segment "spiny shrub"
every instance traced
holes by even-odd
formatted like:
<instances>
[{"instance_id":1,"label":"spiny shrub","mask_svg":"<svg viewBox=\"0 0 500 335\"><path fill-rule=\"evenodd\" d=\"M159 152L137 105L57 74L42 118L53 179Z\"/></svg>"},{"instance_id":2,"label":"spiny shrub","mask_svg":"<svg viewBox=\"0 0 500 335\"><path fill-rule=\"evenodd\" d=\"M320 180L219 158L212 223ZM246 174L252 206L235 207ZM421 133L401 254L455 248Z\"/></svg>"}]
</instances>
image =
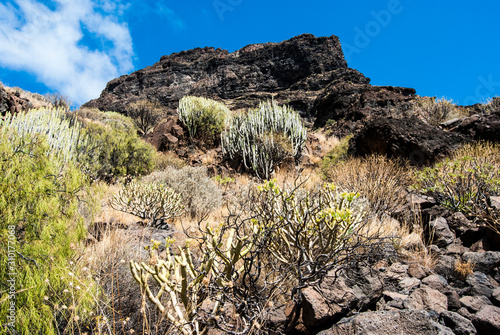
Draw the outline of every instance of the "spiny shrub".
<instances>
[{"instance_id":1,"label":"spiny shrub","mask_svg":"<svg viewBox=\"0 0 500 335\"><path fill-rule=\"evenodd\" d=\"M244 115L240 115L233 118L229 127L222 135L222 150L224 155L236 160L242 161L246 169L251 170L259 177L263 179L269 179L275 168L288 156L298 157L303 149L307 135L306 130L297 112L285 106L281 107L274 102L268 101L260 104L259 108Z\"/></svg>"},{"instance_id":2,"label":"spiny shrub","mask_svg":"<svg viewBox=\"0 0 500 335\"><path fill-rule=\"evenodd\" d=\"M63 163L41 135L26 134L22 135L4 127L0 127L0 205L0 246L3 250L0 254L0 281L3 287L0 294L0 334L68 334L77 333L82 324L90 324L90 313L94 305L94 299L98 294L90 279L79 275L78 270L71 267L71 261L77 258L76 250L80 242L87 234L82 220L77 214L80 192L85 186L85 176L71 163ZM14 315L15 319L7 318Z\"/></svg>"},{"instance_id":3,"label":"spiny shrub","mask_svg":"<svg viewBox=\"0 0 500 335\"><path fill-rule=\"evenodd\" d=\"M186 166L181 169L177 169L173 167L168 167L162 171L156 171L143 178L143 182L150 182L163 183L177 192L182 195L182 202L187 212L192 218L197 217L201 218L206 216L213 210L221 205L222 201L222 192L217 186L215 182L208 177L206 169L202 167L196 167Z\"/></svg>"},{"instance_id":4,"label":"spiny shrub","mask_svg":"<svg viewBox=\"0 0 500 335\"><path fill-rule=\"evenodd\" d=\"M160 228L165 228L165 221L173 217L179 216L182 212L181 195L165 185L160 183L143 183L131 182L122 189L117 195L113 196L110 202L111 208L128 213L149 221L148 224L153 227Z\"/></svg>"},{"instance_id":5,"label":"spiny shrub","mask_svg":"<svg viewBox=\"0 0 500 335\"><path fill-rule=\"evenodd\" d=\"M127 116L131 117L136 125L142 132L145 136L164 116L163 108L158 102L154 102L147 100L140 100L129 104L126 109L127 111Z\"/></svg>"},{"instance_id":6,"label":"spiny shrub","mask_svg":"<svg viewBox=\"0 0 500 335\"><path fill-rule=\"evenodd\" d=\"M133 130L123 130L95 122L87 122L83 132L88 139L88 144L79 147L80 160L85 173L93 180L113 181L122 176L133 176L144 175L148 173L153 169L154 165L155 152L153 147L138 137L137 133Z\"/></svg>"},{"instance_id":7,"label":"spiny shrub","mask_svg":"<svg viewBox=\"0 0 500 335\"><path fill-rule=\"evenodd\" d=\"M448 100L445 98L441 98L437 99L434 97L422 97L418 99L417 98L415 108L418 114L422 115L429 123L433 125L437 125L443 122L462 115L466 111L461 111L456 104L454 104L452 100Z\"/></svg>"},{"instance_id":8,"label":"spiny shrub","mask_svg":"<svg viewBox=\"0 0 500 335\"><path fill-rule=\"evenodd\" d=\"M485 210L490 196L500 195L500 146L496 144L482 143L466 144L450 157L438 163L431 167L426 168L416 173L417 182L412 186L417 190L432 196L441 204L453 210L462 212L465 214L479 214Z\"/></svg>"},{"instance_id":9,"label":"spiny shrub","mask_svg":"<svg viewBox=\"0 0 500 335\"><path fill-rule=\"evenodd\" d=\"M190 137L192 138L198 136L208 141L215 141L226 126L231 114L228 108L222 103L201 97L185 96L179 102L178 113L179 119L187 129Z\"/></svg>"},{"instance_id":10,"label":"spiny shrub","mask_svg":"<svg viewBox=\"0 0 500 335\"><path fill-rule=\"evenodd\" d=\"M268 244L268 248L273 257L280 261L282 265L295 275L299 285L317 280L324 274L325 269L337 263L337 259L351 247L351 237L358 232L364 221L365 210L359 199L359 193L351 192L341 192L332 184L326 184L316 192L301 192L301 188L293 187L281 188L273 179L259 186L260 195L254 210L254 222L263 230L268 229L270 238Z\"/></svg>"},{"instance_id":11,"label":"spiny shrub","mask_svg":"<svg viewBox=\"0 0 500 335\"><path fill-rule=\"evenodd\" d=\"M159 242L154 242L150 250L149 262L130 262L132 273L146 296L172 324L172 330L186 335L194 332L205 334L209 328L216 328L224 332L246 333L251 329L266 329L261 312L270 302L280 300L276 295L299 297L301 289L308 284L318 282L329 270L350 259L356 248L361 246L367 251L368 243L360 243L356 235L363 225L363 209L358 202L358 193L341 193L333 185L326 185L315 193L308 193L299 186L292 188L280 188L274 180L265 183L253 192L254 201L247 203L249 211L242 215L229 214L228 219L215 228L201 226L195 242L189 239L178 251L171 250L172 240L167 240L165 258L160 257L158 252ZM230 305L239 311L231 318L222 318ZM291 275L295 280L292 288L282 283ZM193 252L193 246L198 246L198 252ZM160 283L155 289L154 282Z\"/></svg>"},{"instance_id":12,"label":"spiny shrub","mask_svg":"<svg viewBox=\"0 0 500 335\"><path fill-rule=\"evenodd\" d=\"M373 214L377 215L390 214L397 208L406 203L407 189L412 183L412 174L410 168L400 162L376 155L364 158L352 157L325 170L324 172L328 180L338 186L344 189L353 189L359 191L369 203L369 208Z\"/></svg>"}]
</instances>

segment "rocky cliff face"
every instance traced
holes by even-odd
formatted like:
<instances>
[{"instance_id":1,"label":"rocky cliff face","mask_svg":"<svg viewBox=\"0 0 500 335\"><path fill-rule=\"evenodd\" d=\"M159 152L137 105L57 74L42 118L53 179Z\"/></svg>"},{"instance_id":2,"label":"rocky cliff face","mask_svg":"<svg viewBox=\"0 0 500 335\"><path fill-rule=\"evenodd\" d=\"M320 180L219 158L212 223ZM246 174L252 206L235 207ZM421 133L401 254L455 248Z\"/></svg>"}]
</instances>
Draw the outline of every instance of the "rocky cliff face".
<instances>
[{"instance_id":1,"label":"rocky cliff face","mask_svg":"<svg viewBox=\"0 0 500 335\"><path fill-rule=\"evenodd\" d=\"M123 112L128 103L141 99L148 99L158 101L172 111L176 110L178 100L186 95L203 96L224 101L233 110L258 106L259 101L273 98L280 103L286 103L300 112L305 117L321 126L328 119L359 119L358 111L363 110L362 115L368 114L374 111L385 115L398 106L413 98L415 91L411 89L371 86L368 78L347 66L338 37L318 37L308 34L304 34L283 42L250 45L232 53L224 50L211 48L199 48L161 57L160 61L151 66L128 75L120 77L109 82L99 98L86 103L82 107L94 107L104 110Z\"/></svg>"},{"instance_id":2,"label":"rocky cliff face","mask_svg":"<svg viewBox=\"0 0 500 335\"><path fill-rule=\"evenodd\" d=\"M8 90L7 91L4 87L0 87L0 116L4 115L8 112L14 114L23 111L27 110L33 107L32 103L27 99L20 96L19 92L15 92Z\"/></svg>"}]
</instances>

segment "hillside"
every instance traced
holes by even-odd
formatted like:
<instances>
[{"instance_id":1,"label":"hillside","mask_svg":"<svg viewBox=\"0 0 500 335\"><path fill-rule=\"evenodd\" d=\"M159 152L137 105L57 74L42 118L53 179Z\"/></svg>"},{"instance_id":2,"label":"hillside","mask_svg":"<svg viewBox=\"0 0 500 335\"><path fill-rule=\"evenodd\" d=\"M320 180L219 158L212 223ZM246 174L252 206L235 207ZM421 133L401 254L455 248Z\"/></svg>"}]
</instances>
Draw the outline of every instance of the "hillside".
<instances>
[{"instance_id":1,"label":"hillside","mask_svg":"<svg viewBox=\"0 0 500 335\"><path fill-rule=\"evenodd\" d=\"M500 333L500 98L472 106L459 106L445 99L418 96L413 88L371 85L369 78L347 66L338 37L317 37L307 34L279 43L252 44L234 52L211 48L195 49L164 56L154 65L110 81L100 96L74 111L54 100L18 89L0 87L0 243L9 252L0 254L0 281L9 285L0 290L0 334L211 334L255 334L346 335L350 334L487 335Z\"/></svg>"}]
</instances>

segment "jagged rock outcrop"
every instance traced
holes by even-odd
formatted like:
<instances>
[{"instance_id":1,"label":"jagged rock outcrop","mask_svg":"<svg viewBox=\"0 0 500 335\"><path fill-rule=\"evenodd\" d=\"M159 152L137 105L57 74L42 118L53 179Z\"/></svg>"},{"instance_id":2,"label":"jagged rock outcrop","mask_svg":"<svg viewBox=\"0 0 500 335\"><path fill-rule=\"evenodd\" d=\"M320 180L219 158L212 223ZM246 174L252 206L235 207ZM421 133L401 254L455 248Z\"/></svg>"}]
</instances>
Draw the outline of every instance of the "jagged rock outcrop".
<instances>
[{"instance_id":1,"label":"jagged rock outcrop","mask_svg":"<svg viewBox=\"0 0 500 335\"><path fill-rule=\"evenodd\" d=\"M475 140L485 140L500 143L500 108L496 109L489 114L475 114L469 117L454 120L441 124L443 128L469 137Z\"/></svg>"},{"instance_id":2,"label":"jagged rock outcrop","mask_svg":"<svg viewBox=\"0 0 500 335\"><path fill-rule=\"evenodd\" d=\"M18 92L7 91L4 87L0 87L0 115L4 115L8 112L12 113L16 113L33 108L31 103L27 98L22 98Z\"/></svg>"},{"instance_id":3,"label":"jagged rock outcrop","mask_svg":"<svg viewBox=\"0 0 500 335\"><path fill-rule=\"evenodd\" d=\"M364 156L372 154L379 154L391 157L405 159L418 166L429 165L439 159L444 157L468 139L461 135L444 131L438 127L427 124L415 117L398 119L394 118L379 117L366 121L364 127L349 141L349 152L354 155L359 156Z\"/></svg>"},{"instance_id":4,"label":"jagged rock outcrop","mask_svg":"<svg viewBox=\"0 0 500 335\"><path fill-rule=\"evenodd\" d=\"M225 50L210 48L198 48L161 57L160 61L151 66L109 82L99 98L86 103L82 107L94 107L104 110L123 112L128 103L145 98L159 102L172 111L176 110L178 100L186 95L202 96L222 100L233 110L256 107L260 101L273 98L280 103L285 103L294 108L311 121L317 120L316 125L322 125L329 119L355 121L371 113L389 115L398 107L406 103L413 98L415 90L402 88L370 86L370 79L347 66L338 37L334 36L318 38L308 33L280 43L270 43L250 45L231 53Z\"/></svg>"}]
</instances>

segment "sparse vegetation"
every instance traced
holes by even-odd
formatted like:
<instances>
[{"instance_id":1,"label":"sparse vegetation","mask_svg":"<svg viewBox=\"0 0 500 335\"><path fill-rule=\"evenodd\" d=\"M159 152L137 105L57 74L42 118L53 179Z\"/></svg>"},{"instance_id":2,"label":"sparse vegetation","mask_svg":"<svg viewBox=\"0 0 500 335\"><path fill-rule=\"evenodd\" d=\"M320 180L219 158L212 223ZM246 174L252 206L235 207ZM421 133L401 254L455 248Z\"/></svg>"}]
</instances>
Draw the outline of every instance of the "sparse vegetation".
<instances>
[{"instance_id":1,"label":"sparse vegetation","mask_svg":"<svg viewBox=\"0 0 500 335\"><path fill-rule=\"evenodd\" d=\"M320 165L322 174L326 176L330 175L330 170L336 165L347 158L348 147L349 145L349 141L352 137L352 134L343 138L335 145L329 150L323 158Z\"/></svg>"}]
</instances>

